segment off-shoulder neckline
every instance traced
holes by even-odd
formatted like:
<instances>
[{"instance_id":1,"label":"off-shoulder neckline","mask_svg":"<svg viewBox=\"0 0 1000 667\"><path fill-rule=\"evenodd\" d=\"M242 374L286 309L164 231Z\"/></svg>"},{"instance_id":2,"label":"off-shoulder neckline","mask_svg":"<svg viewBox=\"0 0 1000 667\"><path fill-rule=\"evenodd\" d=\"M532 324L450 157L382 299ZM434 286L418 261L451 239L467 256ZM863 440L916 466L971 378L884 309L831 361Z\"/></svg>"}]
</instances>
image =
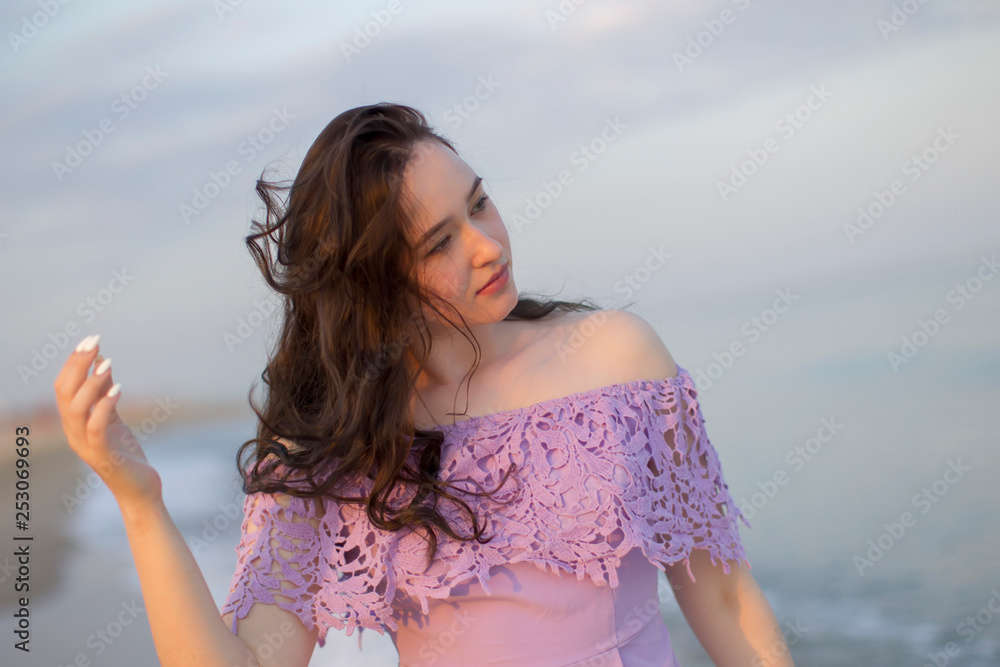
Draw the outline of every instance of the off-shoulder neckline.
<instances>
[{"instance_id":1,"label":"off-shoulder neckline","mask_svg":"<svg viewBox=\"0 0 1000 667\"><path fill-rule=\"evenodd\" d=\"M676 363L678 371L677 375L670 377L658 379L638 379L630 381L615 383L541 401L527 405L487 414L474 416L457 421L452 424L441 424L435 425L434 429L445 431L461 428L467 425L486 421L497 423L513 416L532 414L561 403L571 403L591 397L596 394L607 394L624 390L629 391L640 388L646 385L665 384L682 385L691 380L688 371Z\"/></svg>"}]
</instances>

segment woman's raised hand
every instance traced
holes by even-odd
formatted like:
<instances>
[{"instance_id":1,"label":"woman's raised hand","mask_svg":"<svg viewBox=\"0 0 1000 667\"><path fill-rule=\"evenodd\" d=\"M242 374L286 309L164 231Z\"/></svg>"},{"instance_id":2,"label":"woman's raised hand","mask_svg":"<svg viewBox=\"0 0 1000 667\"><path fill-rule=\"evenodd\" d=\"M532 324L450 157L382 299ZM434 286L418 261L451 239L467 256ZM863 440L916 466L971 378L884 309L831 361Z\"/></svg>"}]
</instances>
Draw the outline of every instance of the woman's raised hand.
<instances>
[{"instance_id":1,"label":"woman's raised hand","mask_svg":"<svg viewBox=\"0 0 1000 667\"><path fill-rule=\"evenodd\" d=\"M98 334L82 340L63 366L54 383L57 404L69 447L102 478L122 508L142 506L161 499L162 486L159 474L149 463L135 436L121 419L115 407L120 396L120 384L113 384L110 366L111 358L105 359L98 353ZM95 373L87 376L93 364Z\"/></svg>"}]
</instances>

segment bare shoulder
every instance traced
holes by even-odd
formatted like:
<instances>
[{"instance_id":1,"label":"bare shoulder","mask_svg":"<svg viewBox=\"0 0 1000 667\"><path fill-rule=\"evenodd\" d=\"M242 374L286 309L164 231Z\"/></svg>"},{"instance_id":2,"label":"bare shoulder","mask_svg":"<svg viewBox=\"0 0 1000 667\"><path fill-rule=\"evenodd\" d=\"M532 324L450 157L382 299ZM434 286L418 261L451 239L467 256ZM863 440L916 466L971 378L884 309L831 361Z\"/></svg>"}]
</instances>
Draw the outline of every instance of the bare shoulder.
<instances>
[{"instance_id":1,"label":"bare shoulder","mask_svg":"<svg viewBox=\"0 0 1000 667\"><path fill-rule=\"evenodd\" d=\"M568 330L564 342L571 349L581 353L581 361L610 384L643 379L654 380L677 376L678 368L668 349L655 329L641 316L627 311L610 309L577 313L568 322Z\"/></svg>"}]
</instances>

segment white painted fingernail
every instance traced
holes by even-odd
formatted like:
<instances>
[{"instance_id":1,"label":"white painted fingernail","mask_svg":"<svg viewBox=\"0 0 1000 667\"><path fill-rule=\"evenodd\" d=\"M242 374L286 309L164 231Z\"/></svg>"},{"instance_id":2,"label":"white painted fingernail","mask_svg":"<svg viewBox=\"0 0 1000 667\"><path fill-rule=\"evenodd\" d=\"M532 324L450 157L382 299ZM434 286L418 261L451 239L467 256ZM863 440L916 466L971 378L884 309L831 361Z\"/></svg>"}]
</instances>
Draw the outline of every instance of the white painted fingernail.
<instances>
[{"instance_id":1,"label":"white painted fingernail","mask_svg":"<svg viewBox=\"0 0 1000 667\"><path fill-rule=\"evenodd\" d=\"M111 362L111 358L106 358L95 370L95 375L100 375L106 372L110 368Z\"/></svg>"},{"instance_id":2,"label":"white painted fingernail","mask_svg":"<svg viewBox=\"0 0 1000 667\"><path fill-rule=\"evenodd\" d=\"M111 387L107 393L107 397L113 397L117 395L120 391L121 387L121 383L116 383Z\"/></svg>"},{"instance_id":3,"label":"white painted fingernail","mask_svg":"<svg viewBox=\"0 0 1000 667\"><path fill-rule=\"evenodd\" d=\"M90 335L81 340L78 344L75 349L76 352L84 352L91 351L96 344L99 337L99 335Z\"/></svg>"}]
</instances>

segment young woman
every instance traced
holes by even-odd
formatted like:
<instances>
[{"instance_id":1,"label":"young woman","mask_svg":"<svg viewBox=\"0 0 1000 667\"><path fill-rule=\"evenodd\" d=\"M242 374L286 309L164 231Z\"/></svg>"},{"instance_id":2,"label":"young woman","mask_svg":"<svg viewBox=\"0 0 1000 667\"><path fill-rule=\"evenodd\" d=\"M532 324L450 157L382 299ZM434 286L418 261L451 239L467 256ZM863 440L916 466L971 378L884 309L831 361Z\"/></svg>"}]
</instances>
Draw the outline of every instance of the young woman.
<instances>
[{"instance_id":1,"label":"young woman","mask_svg":"<svg viewBox=\"0 0 1000 667\"><path fill-rule=\"evenodd\" d=\"M70 447L103 478L119 503L137 567L157 652L164 667L258 665L305 666L329 628L389 630L404 665L670 666L678 664L659 611L656 568L663 569L687 621L716 665L791 665L781 629L748 568L736 525L739 516L706 433L694 383L645 320L627 312L518 296L508 231L478 176L415 109L383 102L352 109L336 117L313 143L290 189L259 180L266 218L245 241L270 286L285 296L283 327L263 377L269 388L259 419L257 437L243 444L237 457L247 494L237 566L226 603L218 611L191 552L164 507L160 479L114 408L121 395L94 336L83 340L59 373L54 388ZM239 464L253 444L252 466Z\"/></svg>"}]
</instances>

